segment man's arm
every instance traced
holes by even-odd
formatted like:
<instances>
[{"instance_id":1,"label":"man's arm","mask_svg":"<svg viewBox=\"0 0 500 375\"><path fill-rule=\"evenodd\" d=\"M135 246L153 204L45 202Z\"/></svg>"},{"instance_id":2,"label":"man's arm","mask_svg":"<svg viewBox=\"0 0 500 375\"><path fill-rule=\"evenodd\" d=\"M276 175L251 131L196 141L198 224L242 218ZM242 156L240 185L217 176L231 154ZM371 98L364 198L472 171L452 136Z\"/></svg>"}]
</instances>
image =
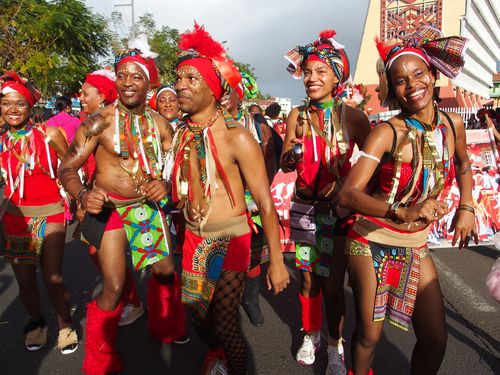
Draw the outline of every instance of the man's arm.
<instances>
[{"instance_id":1,"label":"man's arm","mask_svg":"<svg viewBox=\"0 0 500 375\"><path fill-rule=\"evenodd\" d=\"M65 190L73 197L82 200L82 206L92 213L99 213L102 206L101 201L103 202L108 198L99 196L91 197L91 207L86 207L89 202L88 196L84 205L83 194L85 188L78 174L78 170L97 147L101 135L104 130L109 125L102 114L97 114L88 118L81 124L76 133L73 141L67 150L65 155L61 162L59 169L58 176Z\"/></svg>"},{"instance_id":2,"label":"man's arm","mask_svg":"<svg viewBox=\"0 0 500 375\"><path fill-rule=\"evenodd\" d=\"M238 146L233 148L234 157L247 184L251 194L259 210L262 221L264 231L270 250L270 265L268 271L268 288L273 289L275 294L281 292L290 282L289 275L283 261L283 255L281 251L280 241L278 216L276 212L271 194L263 157L261 149L250 133L243 129L232 129L232 136L235 141L231 143Z\"/></svg>"}]
</instances>

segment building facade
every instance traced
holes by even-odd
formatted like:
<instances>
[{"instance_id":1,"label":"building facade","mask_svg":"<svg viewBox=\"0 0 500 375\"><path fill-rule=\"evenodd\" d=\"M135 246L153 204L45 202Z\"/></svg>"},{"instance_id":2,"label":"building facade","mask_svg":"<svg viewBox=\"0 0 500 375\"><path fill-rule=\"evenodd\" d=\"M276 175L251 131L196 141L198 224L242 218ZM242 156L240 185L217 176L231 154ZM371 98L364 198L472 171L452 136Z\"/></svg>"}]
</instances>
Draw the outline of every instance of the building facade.
<instances>
[{"instance_id":1,"label":"building facade","mask_svg":"<svg viewBox=\"0 0 500 375\"><path fill-rule=\"evenodd\" d=\"M469 39L463 71L454 81L441 75L436 85L440 88L441 107L480 107L489 97L489 91L493 84L493 76L500 58L500 1L494 0L371 0L369 4L358 58L354 78L355 83L364 83L368 88L368 93L372 96L367 106L368 112L377 113L388 109L380 106L375 89L378 84L378 78L375 67L378 54L374 41L374 36L379 36L381 40L386 41L403 38L425 24L429 24L441 30L445 36L452 35L460 35Z\"/></svg>"}]
</instances>

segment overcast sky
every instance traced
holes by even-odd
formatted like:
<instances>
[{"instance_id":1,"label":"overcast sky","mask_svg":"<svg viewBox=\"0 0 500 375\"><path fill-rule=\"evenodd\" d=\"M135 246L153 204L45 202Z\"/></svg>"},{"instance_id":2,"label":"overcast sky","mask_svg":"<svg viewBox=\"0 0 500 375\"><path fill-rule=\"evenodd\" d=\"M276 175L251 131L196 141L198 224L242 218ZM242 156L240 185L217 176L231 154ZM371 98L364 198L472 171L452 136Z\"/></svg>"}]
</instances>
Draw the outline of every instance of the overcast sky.
<instances>
[{"instance_id":1,"label":"overcast sky","mask_svg":"<svg viewBox=\"0 0 500 375\"><path fill-rule=\"evenodd\" d=\"M351 70L355 66L367 11L368 0L252 0L134 0L135 19L146 12L153 13L158 28L164 25L177 29L181 32L192 28L194 19L208 30L217 41L228 41L225 45L232 57L237 61L248 63L254 67L260 89L263 93L281 97L290 97L295 105L305 96L302 81L294 80L286 70L287 62L283 57L291 48L314 41L322 29L331 28L337 31L336 40L345 45L351 64ZM113 8L115 4L130 3L131 0L85 0L86 4L96 12L107 16L114 10L121 10L124 21L131 25L131 14L130 7Z\"/></svg>"}]
</instances>

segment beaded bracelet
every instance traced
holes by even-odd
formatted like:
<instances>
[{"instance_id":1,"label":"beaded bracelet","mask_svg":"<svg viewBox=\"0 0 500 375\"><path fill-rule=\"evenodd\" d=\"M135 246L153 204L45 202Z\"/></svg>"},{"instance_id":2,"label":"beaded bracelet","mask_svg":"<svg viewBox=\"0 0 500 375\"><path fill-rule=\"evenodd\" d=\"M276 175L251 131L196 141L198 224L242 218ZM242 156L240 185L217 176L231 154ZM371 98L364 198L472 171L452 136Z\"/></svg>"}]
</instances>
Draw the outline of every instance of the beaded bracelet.
<instances>
[{"instance_id":1,"label":"beaded bracelet","mask_svg":"<svg viewBox=\"0 0 500 375\"><path fill-rule=\"evenodd\" d=\"M89 190L85 187L81 189L77 195L76 200L80 203L83 196L84 193L88 191Z\"/></svg>"},{"instance_id":2,"label":"beaded bracelet","mask_svg":"<svg viewBox=\"0 0 500 375\"><path fill-rule=\"evenodd\" d=\"M459 205L458 210L464 210L470 212L474 215L475 215L475 211L473 207L468 205Z\"/></svg>"}]
</instances>

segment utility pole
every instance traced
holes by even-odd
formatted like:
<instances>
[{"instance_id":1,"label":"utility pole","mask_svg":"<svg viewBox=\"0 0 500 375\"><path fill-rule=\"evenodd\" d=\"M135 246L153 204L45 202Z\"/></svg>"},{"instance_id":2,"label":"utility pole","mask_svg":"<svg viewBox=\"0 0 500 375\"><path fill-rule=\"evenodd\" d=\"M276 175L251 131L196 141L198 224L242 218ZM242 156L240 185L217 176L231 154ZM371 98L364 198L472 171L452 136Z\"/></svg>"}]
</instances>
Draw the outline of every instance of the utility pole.
<instances>
[{"instance_id":1,"label":"utility pole","mask_svg":"<svg viewBox=\"0 0 500 375\"><path fill-rule=\"evenodd\" d=\"M132 25L131 30L132 35L132 39L135 39L135 25L134 6L134 0L130 0L130 3L116 4L115 7L130 6L131 8Z\"/></svg>"}]
</instances>

